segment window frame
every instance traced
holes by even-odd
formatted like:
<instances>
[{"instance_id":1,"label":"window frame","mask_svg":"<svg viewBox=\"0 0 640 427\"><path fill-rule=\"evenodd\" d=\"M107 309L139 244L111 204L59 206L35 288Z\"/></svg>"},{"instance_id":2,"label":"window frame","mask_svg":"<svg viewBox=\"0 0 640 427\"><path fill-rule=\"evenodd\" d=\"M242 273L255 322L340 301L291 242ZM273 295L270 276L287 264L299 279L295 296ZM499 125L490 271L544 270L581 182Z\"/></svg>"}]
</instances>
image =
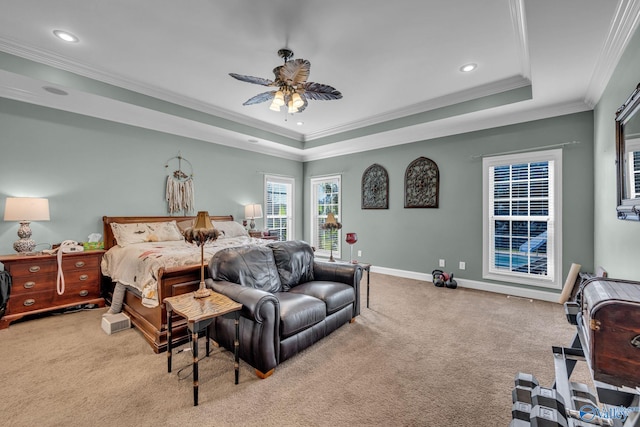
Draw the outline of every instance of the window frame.
<instances>
[{"instance_id":1,"label":"window frame","mask_svg":"<svg viewBox=\"0 0 640 427\"><path fill-rule=\"evenodd\" d=\"M315 255L319 257L323 257L329 258L331 251L321 248L319 243L320 225L326 217L326 214L321 215L317 215L319 207L317 188L318 184L330 181L337 181L338 190L337 195L338 196L337 207L338 212L334 214L336 221L342 222L341 218L342 206L341 202L342 197L341 174L328 175L315 177L310 178L310 190L311 198L310 203L311 207L310 224L310 243L315 249ZM334 258L341 259L341 246L342 232L339 228L336 232L336 242L333 251Z\"/></svg>"},{"instance_id":2,"label":"window frame","mask_svg":"<svg viewBox=\"0 0 640 427\"><path fill-rule=\"evenodd\" d=\"M287 215L286 219L287 227L286 233L287 235L285 240L295 240L295 178L291 177L265 174L264 179L264 206L265 210L264 214L265 218L265 229L271 230L268 225L269 220L268 191L268 184L271 183L290 185L291 191L287 198Z\"/></svg>"},{"instance_id":3,"label":"window frame","mask_svg":"<svg viewBox=\"0 0 640 427\"><path fill-rule=\"evenodd\" d=\"M483 278L499 281L504 281L533 286L557 289L562 289L562 149L555 149L542 151L484 157L482 169L483 179ZM490 189L492 177L491 168L499 166L513 165L537 162L550 162L549 169L549 215L543 216L524 216L520 217L512 215L507 216L525 221L534 221L538 218L548 217L547 229L549 233L547 239L547 276L542 276L537 274L506 271L498 271L491 265L493 244L495 235L492 225L495 217L494 212L494 207L491 202L492 196Z\"/></svg>"}]
</instances>

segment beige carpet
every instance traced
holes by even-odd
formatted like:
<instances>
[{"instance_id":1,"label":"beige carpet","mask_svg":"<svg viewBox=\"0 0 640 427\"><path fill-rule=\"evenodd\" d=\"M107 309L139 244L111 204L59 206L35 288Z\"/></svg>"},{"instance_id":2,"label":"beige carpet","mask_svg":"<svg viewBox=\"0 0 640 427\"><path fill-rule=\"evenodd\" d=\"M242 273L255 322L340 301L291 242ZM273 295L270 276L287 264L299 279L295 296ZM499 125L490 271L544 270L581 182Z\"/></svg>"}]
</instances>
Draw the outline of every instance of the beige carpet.
<instances>
[{"instance_id":1,"label":"beige carpet","mask_svg":"<svg viewBox=\"0 0 640 427\"><path fill-rule=\"evenodd\" d=\"M17 323L0 332L0 424L8 426L339 426L395 425L412 426L507 426L511 418L511 391L515 374L519 371L534 374L544 386L550 386L554 378L551 345L569 345L575 329L566 322L561 305L471 290L436 288L431 283L371 274L371 309L366 309L366 285L362 290L362 313L354 324L345 325L328 337L278 367L272 377L259 381L251 367L241 361L239 385L233 385L233 354L216 348L212 357L200 361L200 406L192 407L191 356L187 351L174 356L174 373L166 373L166 354L155 355L135 328L108 336L100 328L102 309L59 315ZM199 340L202 355L204 340Z\"/></svg>"}]
</instances>

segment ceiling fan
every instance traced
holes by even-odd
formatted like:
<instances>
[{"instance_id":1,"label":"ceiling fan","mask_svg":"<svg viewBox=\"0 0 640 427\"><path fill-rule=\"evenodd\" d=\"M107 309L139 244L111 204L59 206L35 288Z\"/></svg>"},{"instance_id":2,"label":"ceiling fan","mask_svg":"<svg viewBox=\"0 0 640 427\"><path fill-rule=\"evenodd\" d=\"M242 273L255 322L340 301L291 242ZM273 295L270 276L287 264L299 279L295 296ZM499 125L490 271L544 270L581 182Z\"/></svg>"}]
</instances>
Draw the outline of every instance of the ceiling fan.
<instances>
[{"instance_id":1,"label":"ceiling fan","mask_svg":"<svg viewBox=\"0 0 640 427\"><path fill-rule=\"evenodd\" d=\"M242 81L275 88L277 89L259 94L246 101L242 105L251 105L268 101L272 101L270 109L278 112L282 106L286 106L289 113L303 112L308 104L308 100L333 100L342 98L342 94L331 86L307 81L310 73L310 61L303 59L290 60L294 54L291 50L284 48L278 51L278 55L284 59L284 65L274 68L275 81L263 78L230 73L230 76Z\"/></svg>"}]
</instances>

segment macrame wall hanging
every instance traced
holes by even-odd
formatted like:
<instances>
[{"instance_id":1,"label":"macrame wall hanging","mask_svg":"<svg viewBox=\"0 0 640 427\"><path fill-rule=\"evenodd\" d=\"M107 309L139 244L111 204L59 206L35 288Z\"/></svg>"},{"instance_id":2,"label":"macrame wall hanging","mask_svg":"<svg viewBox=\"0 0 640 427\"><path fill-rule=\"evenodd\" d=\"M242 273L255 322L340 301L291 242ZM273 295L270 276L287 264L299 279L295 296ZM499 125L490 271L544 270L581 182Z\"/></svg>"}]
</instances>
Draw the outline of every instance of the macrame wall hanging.
<instances>
[{"instance_id":1,"label":"macrame wall hanging","mask_svg":"<svg viewBox=\"0 0 640 427\"><path fill-rule=\"evenodd\" d=\"M171 158L165 163L165 168L169 169L171 164L175 165L177 162L177 168L173 172L168 174L166 184L166 200L168 204L168 212L172 215L184 211L185 216L190 212L194 211L194 195L193 172L193 168L190 162L180 155L180 151L177 156ZM189 168L186 172L182 169L185 165Z\"/></svg>"}]
</instances>

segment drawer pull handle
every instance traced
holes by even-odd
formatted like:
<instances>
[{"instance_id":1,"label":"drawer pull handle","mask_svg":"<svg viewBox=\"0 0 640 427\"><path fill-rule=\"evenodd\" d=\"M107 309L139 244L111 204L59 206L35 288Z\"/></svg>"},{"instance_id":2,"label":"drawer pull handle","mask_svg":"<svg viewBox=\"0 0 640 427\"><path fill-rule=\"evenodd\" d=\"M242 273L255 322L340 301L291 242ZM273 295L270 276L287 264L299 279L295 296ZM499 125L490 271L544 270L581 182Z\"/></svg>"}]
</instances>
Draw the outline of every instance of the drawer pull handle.
<instances>
[{"instance_id":1,"label":"drawer pull handle","mask_svg":"<svg viewBox=\"0 0 640 427\"><path fill-rule=\"evenodd\" d=\"M79 280L83 281L86 281L87 280L89 276L86 274L84 274L80 276L79 279Z\"/></svg>"},{"instance_id":2,"label":"drawer pull handle","mask_svg":"<svg viewBox=\"0 0 640 427\"><path fill-rule=\"evenodd\" d=\"M26 289L30 289L34 287L36 283L32 281L31 281L24 283L23 287Z\"/></svg>"},{"instance_id":3,"label":"drawer pull handle","mask_svg":"<svg viewBox=\"0 0 640 427\"><path fill-rule=\"evenodd\" d=\"M79 295L82 297L86 297L89 293L89 291L85 290L81 290L83 291L80 291Z\"/></svg>"},{"instance_id":4,"label":"drawer pull handle","mask_svg":"<svg viewBox=\"0 0 640 427\"><path fill-rule=\"evenodd\" d=\"M29 272L34 273L38 272L39 270L40 272L40 266L32 266L29 268Z\"/></svg>"},{"instance_id":5,"label":"drawer pull handle","mask_svg":"<svg viewBox=\"0 0 640 427\"><path fill-rule=\"evenodd\" d=\"M24 301L23 305L29 307L27 306L31 306L35 304L35 299L28 299Z\"/></svg>"},{"instance_id":6,"label":"drawer pull handle","mask_svg":"<svg viewBox=\"0 0 640 427\"><path fill-rule=\"evenodd\" d=\"M84 267L85 266L85 262L83 261L79 261L75 263L75 267L78 268Z\"/></svg>"},{"instance_id":7,"label":"drawer pull handle","mask_svg":"<svg viewBox=\"0 0 640 427\"><path fill-rule=\"evenodd\" d=\"M640 335L639 335L635 337L630 341L630 342L632 346L638 349L640 349Z\"/></svg>"}]
</instances>

